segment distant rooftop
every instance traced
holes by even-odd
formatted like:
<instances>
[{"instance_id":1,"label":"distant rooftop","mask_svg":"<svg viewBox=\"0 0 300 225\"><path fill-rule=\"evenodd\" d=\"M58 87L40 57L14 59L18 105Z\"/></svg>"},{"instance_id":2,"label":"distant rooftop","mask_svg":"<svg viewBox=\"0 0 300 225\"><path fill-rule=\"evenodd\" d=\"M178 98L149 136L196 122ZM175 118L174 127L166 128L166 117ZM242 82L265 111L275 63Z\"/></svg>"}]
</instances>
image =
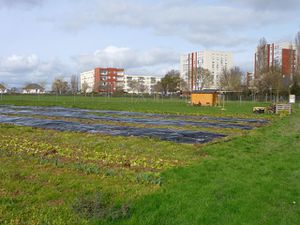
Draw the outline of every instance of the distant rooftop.
<instances>
[{"instance_id":1,"label":"distant rooftop","mask_svg":"<svg viewBox=\"0 0 300 225\"><path fill-rule=\"evenodd\" d=\"M41 85L33 83L27 85L22 89L28 90L32 89L36 89L43 90L44 89Z\"/></svg>"}]
</instances>

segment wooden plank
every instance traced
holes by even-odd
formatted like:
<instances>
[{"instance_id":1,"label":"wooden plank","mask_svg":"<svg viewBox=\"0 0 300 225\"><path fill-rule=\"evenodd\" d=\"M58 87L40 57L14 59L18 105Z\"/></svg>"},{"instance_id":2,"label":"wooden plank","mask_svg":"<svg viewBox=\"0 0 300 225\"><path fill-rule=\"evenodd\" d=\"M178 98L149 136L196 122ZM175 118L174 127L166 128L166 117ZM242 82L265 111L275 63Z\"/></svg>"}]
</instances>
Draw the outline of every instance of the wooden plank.
<instances>
[{"instance_id":1,"label":"wooden plank","mask_svg":"<svg viewBox=\"0 0 300 225\"><path fill-rule=\"evenodd\" d=\"M276 114L278 114L283 111L287 111L290 115L292 110L291 104L276 104Z\"/></svg>"}]
</instances>

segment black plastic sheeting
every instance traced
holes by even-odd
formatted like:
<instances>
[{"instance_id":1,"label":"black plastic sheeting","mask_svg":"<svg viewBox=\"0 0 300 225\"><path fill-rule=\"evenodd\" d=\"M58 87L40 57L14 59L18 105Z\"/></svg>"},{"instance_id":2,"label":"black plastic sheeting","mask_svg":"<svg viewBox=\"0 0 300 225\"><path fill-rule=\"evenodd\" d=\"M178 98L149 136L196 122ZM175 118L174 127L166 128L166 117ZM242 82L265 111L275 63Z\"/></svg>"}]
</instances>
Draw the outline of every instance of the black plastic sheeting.
<instances>
[{"instance_id":1,"label":"black plastic sheeting","mask_svg":"<svg viewBox=\"0 0 300 225\"><path fill-rule=\"evenodd\" d=\"M216 134L208 132L204 132L183 130L162 129L150 128L140 128L124 126L120 126L100 124L91 125L74 122L69 122L61 120L54 120L42 119L26 117L15 117L0 115L0 123L5 124L10 124L22 126L27 126L40 128L57 130L62 131L72 131L94 133L98 133L116 136L128 136L147 137L151 137L157 138L161 140L177 142L182 143L204 143L209 142L216 138L226 137L226 135L220 134Z\"/></svg>"},{"instance_id":2,"label":"black plastic sheeting","mask_svg":"<svg viewBox=\"0 0 300 225\"><path fill-rule=\"evenodd\" d=\"M208 122L206 121L196 121L182 120L187 117L183 117L182 115L181 120L168 120L164 118L168 115L154 114L148 114L132 112L120 111L94 110L89 110L69 108L57 107L32 107L24 106L26 107L12 106L0 106L0 114L13 114L32 115L52 117L72 118L83 119L90 119L104 121L115 122L128 123L149 125L170 126L194 126L208 128L229 128L245 130L250 130L254 127L246 124L228 123L228 121L221 122L221 121ZM128 115L147 115L150 117L148 118L124 117ZM107 116L94 115L91 113L102 113L110 115L118 115L123 117L117 117ZM155 115L163 117L162 119L152 116ZM114 111L114 114L110 113Z\"/></svg>"},{"instance_id":3,"label":"black plastic sheeting","mask_svg":"<svg viewBox=\"0 0 300 225\"><path fill-rule=\"evenodd\" d=\"M27 110L25 109L34 110L40 110L47 111L51 110L75 112L91 113L98 113L110 115L123 116L138 116L155 118L182 119L205 120L210 120L222 122L239 123L246 123L265 124L269 122L267 119L247 118L239 118L221 117L205 116L183 115L161 114L152 113L134 112L125 111L107 110L92 110L75 108L53 107L46 107L24 106L1 105L0 105L0 108L22 109Z\"/></svg>"}]
</instances>

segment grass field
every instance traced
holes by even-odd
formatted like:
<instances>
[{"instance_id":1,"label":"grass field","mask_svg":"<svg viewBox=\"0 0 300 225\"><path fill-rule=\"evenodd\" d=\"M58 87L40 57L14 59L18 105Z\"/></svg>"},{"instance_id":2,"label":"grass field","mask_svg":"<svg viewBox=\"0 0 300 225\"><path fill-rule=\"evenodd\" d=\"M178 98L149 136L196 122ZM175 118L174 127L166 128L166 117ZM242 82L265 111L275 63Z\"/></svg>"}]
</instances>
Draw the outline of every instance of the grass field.
<instances>
[{"instance_id":1,"label":"grass field","mask_svg":"<svg viewBox=\"0 0 300 225\"><path fill-rule=\"evenodd\" d=\"M235 117L259 117L271 119L272 124L247 132L205 129L216 132L226 132L232 136L227 139L203 145L181 144L148 138L125 137L69 132L62 132L9 125L0 125L0 224L184 224L300 224L300 113L297 108L292 116L284 117L265 115L253 115L251 110L254 105L266 105L266 103L234 102L226 103L224 112L220 107L210 108L191 107L185 101L176 99L166 100L119 98L80 97L26 96L3 96L0 104L56 106L148 112L180 114L207 115Z\"/></svg>"},{"instance_id":2,"label":"grass field","mask_svg":"<svg viewBox=\"0 0 300 225\"><path fill-rule=\"evenodd\" d=\"M242 117L249 116L254 117L251 113L252 107L258 104L255 102L234 102L228 101L225 105L225 111L220 111L221 107L205 108L193 107L188 104L186 100L181 100L177 98L170 99L158 98L160 99L144 98L134 98L126 97L128 98L109 97L111 98L103 97L65 96L61 96L25 95L4 95L0 103L1 104L26 105L35 106L54 106L73 107L89 109L102 109L113 110L132 111L141 112L160 113L183 114L192 114L213 115L242 116ZM268 105L270 103L259 103L259 105L264 106Z\"/></svg>"}]
</instances>

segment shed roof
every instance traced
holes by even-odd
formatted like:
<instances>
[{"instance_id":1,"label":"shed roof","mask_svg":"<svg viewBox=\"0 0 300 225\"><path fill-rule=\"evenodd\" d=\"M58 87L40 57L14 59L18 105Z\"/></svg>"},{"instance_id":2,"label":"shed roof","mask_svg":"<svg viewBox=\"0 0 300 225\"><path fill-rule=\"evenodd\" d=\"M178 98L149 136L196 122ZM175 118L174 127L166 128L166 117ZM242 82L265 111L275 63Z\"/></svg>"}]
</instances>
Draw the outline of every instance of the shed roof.
<instances>
[{"instance_id":1,"label":"shed roof","mask_svg":"<svg viewBox=\"0 0 300 225\"><path fill-rule=\"evenodd\" d=\"M215 93L219 93L219 90L215 89L205 89L203 90L198 90L192 91L192 95L193 93L198 94L202 94Z\"/></svg>"}]
</instances>

